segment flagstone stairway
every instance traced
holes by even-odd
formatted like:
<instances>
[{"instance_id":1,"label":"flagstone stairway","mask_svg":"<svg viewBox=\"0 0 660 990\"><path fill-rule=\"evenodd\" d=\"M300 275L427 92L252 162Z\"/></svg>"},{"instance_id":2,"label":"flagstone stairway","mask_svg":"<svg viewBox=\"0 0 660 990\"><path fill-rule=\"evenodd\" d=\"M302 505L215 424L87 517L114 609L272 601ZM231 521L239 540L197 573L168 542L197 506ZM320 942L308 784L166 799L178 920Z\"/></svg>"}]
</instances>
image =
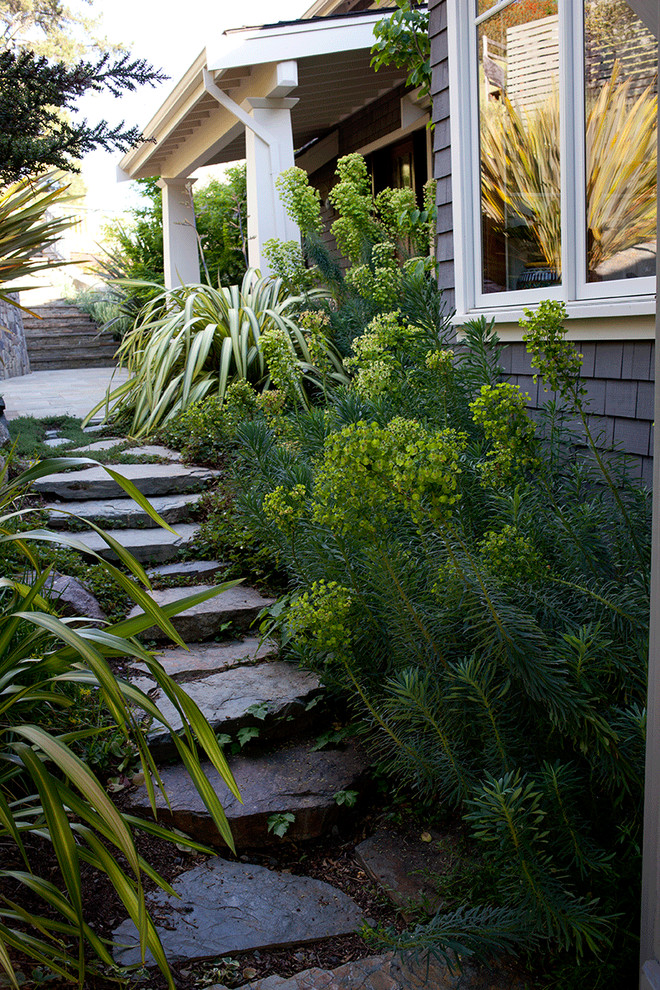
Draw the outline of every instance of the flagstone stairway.
<instances>
[{"instance_id":1,"label":"flagstone stairway","mask_svg":"<svg viewBox=\"0 0 660 990\"><path fill-rule=\"evenodd\" d=\"M23 322L31 371L114 366L114 357L118 344L111 333L101 331L88 314L74 306L61 303L52 303L36 307L23 313Z\"/></svg>"},{"instance_id":2,"label":"flagstone stairway","mask_svg":"<svg viewBox=\"0 0 660 990\"><path fill-rule=\"evenodd\" d=\"M273 601L252 588L236 585L170 619L190 650L169 644L159 628L145 631L142 638L155 643L164 669L185 686L223 740L254 740L227 759L242 794L239 803L210 764L202 768L224 806L238 853L269 847L278 840L268 830L274 816L286 816L287 838L298 842L323 836L352 811L335 798L345 791L363 792L370 760L356 743L329 750L313 747L327 717L323 690L316 675L279 660L274 642L261 642L250 629L259 611ZM257 865L244 855L236 863L225 845L182 764L167 764L175 752L169 733L155 726L149 735L170 802L158 796L159 819L218 849L219 855L179 875L174 885L181 899L157 891L148 895L169 961L193 961L251 949L302 944L358 931L363 913L349 896L326 882ZM86 546L107 557L116 557L115 540L152 568L148 572L157 581L196 578L204 583L151 591L159 605L209 589L221 576L220 563L176 560L180 549L193 538L198 527L189 517L202 491L215 481L215 473L174 462L163 464L107 465L130 479L177 532L176 537L159 527L123 491L101 466L41 478L33 487L48 501L49 527L67 529ZM128 677L154 699L175 728L179 715L138 663ZM140 961L134 925L126 920L114 934L123 947L115 949L115 957L122 966ZM142 784L126 797L125 808L135 815L151 817L146 787ZM81 532L75 516L106 526L110 545L92 532ZM94 454L94 443L84 453Z\"/></svg>"}]
</instances>

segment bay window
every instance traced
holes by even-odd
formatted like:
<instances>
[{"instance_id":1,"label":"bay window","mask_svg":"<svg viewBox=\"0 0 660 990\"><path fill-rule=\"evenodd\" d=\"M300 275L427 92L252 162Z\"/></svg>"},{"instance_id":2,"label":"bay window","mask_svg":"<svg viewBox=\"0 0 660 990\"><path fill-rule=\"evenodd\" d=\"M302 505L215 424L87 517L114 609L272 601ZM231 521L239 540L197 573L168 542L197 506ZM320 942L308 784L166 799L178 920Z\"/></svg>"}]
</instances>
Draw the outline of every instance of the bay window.
<instances>
[{"instance_id":1,"label":"bay window","mask_svg":"<svg viewBox=\"0 0 660 990\"><path fill-rule=\"evenodd\" d=\"M657 42L623 0L447 0L450 35L450 83L456 295L459 316L481 311L505 316L544 298L563 299L575 316L617 312L649 312L653 299L656 256Z\"/></svg>"}]
</instances>

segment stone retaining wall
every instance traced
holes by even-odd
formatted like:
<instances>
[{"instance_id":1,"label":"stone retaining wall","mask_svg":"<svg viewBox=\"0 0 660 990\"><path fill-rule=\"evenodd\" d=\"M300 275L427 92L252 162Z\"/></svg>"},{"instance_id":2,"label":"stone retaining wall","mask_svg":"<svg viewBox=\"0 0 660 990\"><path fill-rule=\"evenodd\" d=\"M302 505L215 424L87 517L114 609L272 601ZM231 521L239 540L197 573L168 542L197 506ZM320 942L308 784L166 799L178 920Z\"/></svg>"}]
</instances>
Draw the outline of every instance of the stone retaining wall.
<instances>
[{"instance_id":1,"label":"stone retaining wall","mask_svg":"<svg viewBox=\"0 0 660 990\"><path fill-rule=\"evenodd\" d=\"M19 376L30 373L30 369L21 311L20 309L0 299L0 380Z\"/></svg>"}]
</instances>

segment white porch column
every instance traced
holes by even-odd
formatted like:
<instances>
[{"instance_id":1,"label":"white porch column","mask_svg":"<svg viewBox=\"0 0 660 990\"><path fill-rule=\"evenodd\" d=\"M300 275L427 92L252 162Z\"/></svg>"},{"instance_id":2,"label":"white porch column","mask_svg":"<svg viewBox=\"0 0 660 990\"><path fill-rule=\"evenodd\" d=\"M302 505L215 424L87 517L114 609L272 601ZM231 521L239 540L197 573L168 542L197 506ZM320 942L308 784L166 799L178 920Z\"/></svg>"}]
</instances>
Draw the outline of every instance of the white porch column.
<instances>
[{"instance_id":1,"label":"white porch column","mask_svg":"<svg viewBox=\"0 0 660 990\"><path fill-rule=\"evenodd\" d=\"M165 287L169 289L182 284L196 283L200 282L199 254L191 187L195 180L185 177L176 179L162 178L157 182L162 191L164 266Z\"/></svg>"},{"instance_id":2,"label":"white porch column","mask_svg":"<svg viewBox=\"0 0 660 990\"><path fill-rule=\"evenodd\" d=\"M262 275L270 274L270 268L263 254L263 244L271 238L287 241L300 241L300 231L296 224L286 214L275 185L276 178L284 170L294 165L294 152L291 119L291 110L299 100L291 98L248 98L245 103L258 131L267 134L270 139L269 144L251 129L246 129L248 240L248 254L250 266L261 270Z\"/></svg>"}]
</instances>

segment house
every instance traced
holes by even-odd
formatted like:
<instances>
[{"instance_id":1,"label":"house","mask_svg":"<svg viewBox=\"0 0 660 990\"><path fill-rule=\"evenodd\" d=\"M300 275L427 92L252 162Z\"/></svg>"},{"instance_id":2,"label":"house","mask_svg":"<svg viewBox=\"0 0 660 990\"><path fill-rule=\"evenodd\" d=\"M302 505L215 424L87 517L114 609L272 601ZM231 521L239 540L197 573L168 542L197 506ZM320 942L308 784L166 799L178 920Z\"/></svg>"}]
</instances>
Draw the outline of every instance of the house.
<instances>
[{"instance_id":1,"label":"house","mask_svg":"<svg viewBox=\"0 0 660 990\"><path fill-rule=\"evenodd\" d=\"M430 21L434 134L434 174L438 182L438 256L441 283L456 306L457 322L481 314L496 318L499 335L510 344L506 357L509 376L539 401L517 322L525 306L547 297L564 300L568 310L567 332L584 356L583 368L597 428L636 457L639 473L650 485L654 471L654 559L652 567L650 650L641 927L640 990L660 990L660 440L653 440L653 422L660 417L660 397L654 401L655 358L657 261L655 222L660 211L657 148L653 146L657 121L657 86L660 3L654 0L566 0L521 5L523 17L508 0L430 0ZM517 142L506 131L513 121L517 132L537 140L535 159L542 176L519 169ZM509 154L510 166L502 172L499 141ZM604 134L616 115L616 99L620 99L618 123ZM612 209L612 190L620 196L620 209Z\"/></svg>"},{"instance_id":2,"label":"house","mask_svg":"<svg viewBox=\"0 0 660 990\"><path fill-rule=\"evenodd\" d=\"M539 404L545 397L534 380L518 324L524 308L546 298L563 299L569 312L568 332L584 356L583 372L589 392L594 430L632 455L638 473L650 485L652 477L656 239L653 128L657 113L657 41L646 23L622 0L540 0L521 5L491 0L432 0L429 6L432 48L434 139L434 174L438 183L438 257L441 284L456 311L456 322L483 314L495 318L500 337L510 345L504 357L507 374ZM503 121L513 113L530 146L537 141L537 175L524 168L524 150L512 145ZM646 160L641 164L626 160L627 148ZM629 169L637 170L638 185L621 177ZM618 181L616 203L605 191ZM605 114L611 130L597 129ZM649 8L657 12L657 0L649 0ZM616 127L629 128L619 139ZM636 115L627 111L637 99ZM606 5L609 21L600 16ZM502 164L507 152L511 165Z\"/></svg>"},{"instance_id":3,"label":"house","mask_svg":"<svg viewBox=\"0 0 660 990\"><path fill-rule=\"evenodd\" d=\"M247 159L248 254L250 266L269 271L262 245L270 238L299 239L299 231L286 214L273 183L279 172L295 164L307 171L313 184L320 190L326 216L331 215L327 199L338 157L356 151L366 156L376 191L390 184L411 186L420 194L431 169L430 99L422 100L405 85L406 70L389 66L376 72L370 66L374 26L387 9L361 0L318 0L299 20L229 31L210 41L144 130L146 141L121 159L120 178L131 179L158 175L163 192L166 285L199 280L198 255L189 185L191 173L201 166Z\"/></svg>"},{"instance_id":4,"label":"house","mask_svg":"<svg viewBox=\"0 0 660 990\"><path fill-rule=\"evenodd\" d=\"M333 219L327 198L337 157L356 150L366 156L376 192L385 185L411 185L419 192L432 169L438 183L438 258L441 284L460 321L483 313L495 317L501 338L511 345L505 353L506 371L538 404L544 397L534 380L518 326L524 307L549 297L567 301L570 334L582 351L595 432L630 453L640 476L650 484L652 468L655 213L643 207L629 231L614 211L604 211L597 194L586 204L585 159L599 150L584 147L589 103L604 98L615 61L631 93L641 101L638 116L647 115L655 97L656 43L641 20L623 15L623 42L594 28L580 41L572 21L581 24L582 0L537 0L521 5L502 0L435 0L430 4L433 57L433 133L427 127L431 108L405 85L405 70L390 67L376 73L370 66L373 26L387 11L369 0L317 0L299 20L229 31L210 41L143 131L148 140L122 158L120 178L159 177L163 190L166 285L199 280L198 254L189 178L197 167L247 158L249 264L268 272L262 248L267 239L295 240L299 233L282 206L273 183L278 173L294 164L304 168L321 195L326 220ZM544 174L536 182L554 185L555 205L536 223L536 201L545 199L534 186L498 196L511 177L496 174L502 155L484 153L490 165L488 200L480 198L479 146L488 140L495 151L502 135L501 117L508 106L524 107L524 114L546 115ZM651 159L648 126L646 144L634 141L646 166L644 196L654 198L647 181ZM600 6L629 11L625 0L587 0L586 10ZM561 139L563 157L575 155L576 168L563 168L557 149ZM622 195L619 212L625 217L628 203ZM581 107L577 115L560 108Z\"/></svg>"}]
</instances>

